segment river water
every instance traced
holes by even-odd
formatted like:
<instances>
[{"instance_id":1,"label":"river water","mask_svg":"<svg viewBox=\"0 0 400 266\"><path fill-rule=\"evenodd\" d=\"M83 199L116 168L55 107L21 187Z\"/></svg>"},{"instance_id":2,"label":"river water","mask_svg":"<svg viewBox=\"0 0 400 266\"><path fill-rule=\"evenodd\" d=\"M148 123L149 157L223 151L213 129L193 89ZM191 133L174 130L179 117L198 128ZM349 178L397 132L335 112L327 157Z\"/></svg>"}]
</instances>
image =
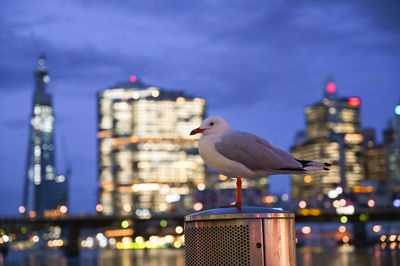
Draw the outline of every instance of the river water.
<instances>
[{"instance_id":1,"label":"river water","mask_svg":"<svg viewBox=\"0 0 400 266\"><path fill-rule=\"evenodd\" d=\"M73 265L96 266L120 266L153 266L184 266L184 249L162 249L140 250L109 250L82 250L79 258L66 258L61 251L53 250L10 251L5 257L0 257L0 265L37 266L66 266ZM375 265L379 266L394 265L400 265L400 244L398 245L386 246L378 245L364 249L356 249L351 246L345 247L330 248L316 247L301 247L297 248L297 265L309 266L314 265L331 266L335 265L346 266L358 266Z\"/></svg>"}]
</instances>

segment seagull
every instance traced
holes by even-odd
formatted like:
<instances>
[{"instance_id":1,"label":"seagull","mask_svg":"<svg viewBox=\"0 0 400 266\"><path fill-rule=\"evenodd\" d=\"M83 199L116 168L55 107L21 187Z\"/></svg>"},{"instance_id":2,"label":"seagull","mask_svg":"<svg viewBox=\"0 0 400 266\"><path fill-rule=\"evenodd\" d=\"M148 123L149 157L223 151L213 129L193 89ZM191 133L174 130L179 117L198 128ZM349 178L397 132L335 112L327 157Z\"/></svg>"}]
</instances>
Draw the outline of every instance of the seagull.
<instances>
[{"instance_id":1,"label":"seagull","mask_svg":"<svg viewBox=\"0 0 400 266\"><path fill-rule=\"evenodd\" d=\"M198 148L200 155L206 164L220 174L230 177L236 178L237 193L236 198L236 203L222 207L235 207L241 210L242 204L241 194L242 186L241 178L254 178L277 174L308 174L308 171L321 170L328 170L331 164L327 163L298 159L285 151L273 146L266 140L253 134L232 129L228 122L219 116L213 116L204 120L200 126L189 133L192 135L203 133L198 142Z\"/></svg>"}]
</instances>

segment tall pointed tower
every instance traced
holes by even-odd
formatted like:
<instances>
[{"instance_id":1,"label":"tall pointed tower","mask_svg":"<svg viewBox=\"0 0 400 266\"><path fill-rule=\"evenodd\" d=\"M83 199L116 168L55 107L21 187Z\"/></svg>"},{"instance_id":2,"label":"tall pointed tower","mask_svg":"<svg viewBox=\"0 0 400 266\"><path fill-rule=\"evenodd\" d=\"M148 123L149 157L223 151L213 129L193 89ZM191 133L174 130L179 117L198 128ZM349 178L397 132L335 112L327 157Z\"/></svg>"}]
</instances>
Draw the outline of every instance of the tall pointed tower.
<instances>
[{"instance_id":1,"label":"tall pointed tower","mask_svg":"<svg viewBox=\"0 0 400 266\"><path fill-rule=\"evenodd\" d=\"M54 119L52 101L52 95L46 92L46 85L50 80L45 63L45 56L40 57L38 67L35 72L35 78L36 82L33 100L33 105L30 122L30 131L29 146L26 173L24 197L24 205L20 211L21 213L25 213L33 217L37 215L43 215L47 211L56 211L61 209L61 213L66 213L66 204L67 194L66 184L59 184L66 181L64 176L56 176L55 161L54 128Z\"/></svg>"}]
</instances>

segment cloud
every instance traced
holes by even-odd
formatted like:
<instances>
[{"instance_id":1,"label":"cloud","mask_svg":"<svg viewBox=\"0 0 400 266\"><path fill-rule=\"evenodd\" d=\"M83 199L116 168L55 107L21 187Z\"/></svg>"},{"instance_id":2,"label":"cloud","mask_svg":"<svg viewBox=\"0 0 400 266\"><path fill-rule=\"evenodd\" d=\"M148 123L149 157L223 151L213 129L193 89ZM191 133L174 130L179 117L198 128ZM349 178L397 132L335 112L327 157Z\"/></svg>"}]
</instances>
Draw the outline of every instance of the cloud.
<instances>
[{"instance_id":1,"label":"cloud","mask_svg":"<svg viewBox=\"0 0 400 266\"><path fill-rule=\"evenodd\" d=\"M271 97L272 91L278 88L285 91L291 91L282 80L282 75L290 76L294 81L314 74L314 67L327 62L334 62L346 50L363 49L380 39L374 32L368 36L370 19L358 11L358 6L344 2L338 3L329 2L319 5L314 1L309 1L304 4L295 4L289 1L258 2L245 5L239 1L234 1L227 6L223 2L211 1L195 1L189 5L183 1L156 5L140 2L127 4L121 1L105 2L88 2L84 4L72 1L67 4L56 2L42 2L44 7L39 11L42 16L27 14L28 27L23 22L17 23L22 30L33 27L36 37L49 55L49 60L53 60L53 71L57 74L58 68L69 74L57 77L69 86L81 84L85 89L80 92L84 93L89 89L103 89L105 82L112 86L112 79L122 78L133 72L154 83L201 93L215 103L219 102L239 104L247 104ZM241 93L244 88L248 89L246 94ZM388 45L378 41L377 45Z\"/></svg>"}]
</instances>

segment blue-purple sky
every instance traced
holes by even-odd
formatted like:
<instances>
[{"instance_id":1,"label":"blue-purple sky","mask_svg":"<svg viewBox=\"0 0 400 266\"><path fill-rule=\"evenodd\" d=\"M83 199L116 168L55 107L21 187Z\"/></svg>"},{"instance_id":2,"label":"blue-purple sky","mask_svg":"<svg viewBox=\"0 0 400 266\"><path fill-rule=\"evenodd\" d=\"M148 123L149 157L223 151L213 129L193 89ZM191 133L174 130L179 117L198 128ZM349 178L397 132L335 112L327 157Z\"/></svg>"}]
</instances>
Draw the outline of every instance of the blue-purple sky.
<instances>
[{"instance_id":1,"label":"blue-purple sky","mask_svg":"<svg viewBox=\"0 0 400 266\"><path fill-rule=\"evenodd\" d=\"M67 149L73 168L70 183L71 212L93 212L96 201L97 179L96 156L96 92L125 80L133 73L146 83L170 89L183 90L192 95L206 98L209 104L208 114L222 114L235 128L258 134L277 146L288 150L297 131L305 127L304 107L322 99L324 78L330 74L334 76L339 94L345 96L360 96L362 101L362 124L366 127L376 127L379 136L400 97L400 2L395 0L325 1L289 1L285 0L253 1L192 0L162 1L63 1L57 0L15 1L8 0L0 2L0 215L17 215L17 207L21 204L29 131L29 123L34 85L33 72L42 53L46 54L51 80L48 90L53 94L56 119L57 159L58 173L65 170L61 137L65 138ZM289 192L289 179L284 176L273 176L271 192L280 193Z\"/></svg>"}]
</instances>

